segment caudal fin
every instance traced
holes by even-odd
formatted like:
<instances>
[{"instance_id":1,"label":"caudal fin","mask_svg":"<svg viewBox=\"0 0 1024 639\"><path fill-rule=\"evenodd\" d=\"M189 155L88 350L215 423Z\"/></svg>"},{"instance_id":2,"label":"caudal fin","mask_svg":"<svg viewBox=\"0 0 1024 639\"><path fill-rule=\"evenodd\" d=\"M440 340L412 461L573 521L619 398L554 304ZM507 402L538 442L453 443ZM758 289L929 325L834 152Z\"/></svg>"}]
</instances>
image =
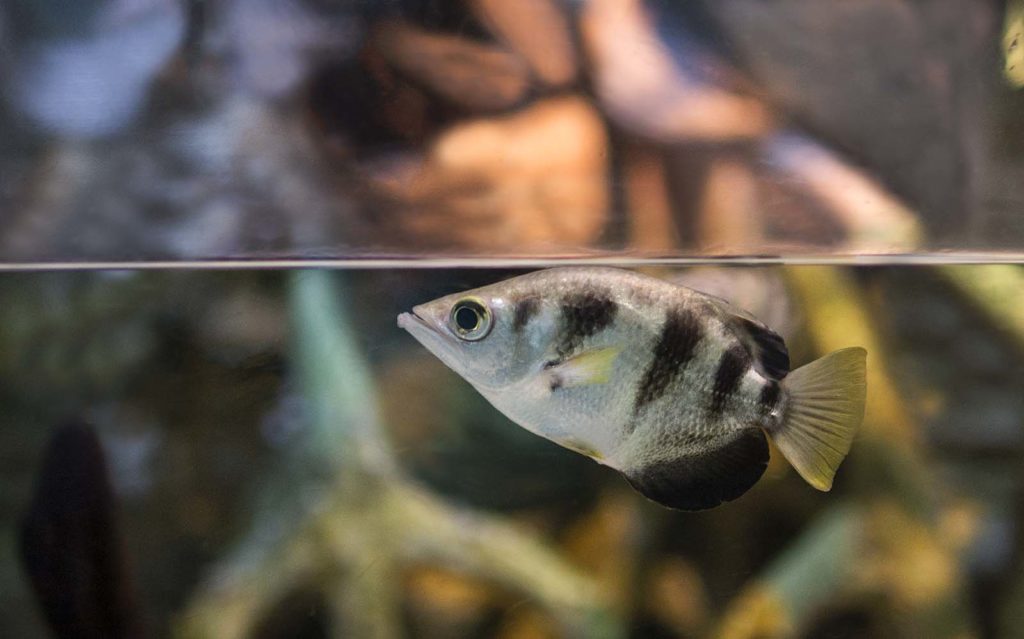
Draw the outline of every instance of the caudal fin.
<instances>
[{"instance_id":1,"label":"caudal fin","mask_svg":"<svg viewBox=\"0 0 1024 639\"><path fill-rule=\"evenodd\" d=\"M863 419L866 391L865 367L866 350L856 347L836 351L791 372L782 382L788 398L782 422L768 432L776 446L804 479L816 489L826 491L831 489L835 473L850 449L855 434Z\"/></svg>"}]
</instances>

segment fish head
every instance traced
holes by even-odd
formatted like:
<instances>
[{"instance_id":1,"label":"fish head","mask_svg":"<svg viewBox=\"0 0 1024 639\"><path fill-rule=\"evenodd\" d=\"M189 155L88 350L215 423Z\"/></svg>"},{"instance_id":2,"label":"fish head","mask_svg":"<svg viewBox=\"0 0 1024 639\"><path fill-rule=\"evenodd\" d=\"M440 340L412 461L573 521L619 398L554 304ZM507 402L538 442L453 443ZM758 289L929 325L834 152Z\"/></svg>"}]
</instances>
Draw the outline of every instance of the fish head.
<instances>
[{"instance_id":1,"label":"fish head","mask_svg":"<svg viewBox=\"0 0 1024 639\"><path fill-rule=\"evenodd\" d=\"M414 307L411 312L399 315L398 324L445 364L475 386L482 389L499 390L520 381L540 366L543 354L554 332L553 322L532 322L528 331L517 325L517 318L521 318L523 309L517 308L522 304L531 304L531 312L536 312L538 304L536 298L522 299L497 285L446 296Z\"/></svg>"}]
</instances>

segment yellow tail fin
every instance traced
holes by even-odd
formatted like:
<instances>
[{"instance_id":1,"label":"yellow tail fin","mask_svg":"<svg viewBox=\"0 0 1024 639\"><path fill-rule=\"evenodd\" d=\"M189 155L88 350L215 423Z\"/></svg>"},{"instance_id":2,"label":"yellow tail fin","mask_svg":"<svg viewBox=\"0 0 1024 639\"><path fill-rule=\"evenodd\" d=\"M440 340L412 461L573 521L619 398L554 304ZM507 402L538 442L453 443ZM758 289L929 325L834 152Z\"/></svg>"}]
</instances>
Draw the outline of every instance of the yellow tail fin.
<instances>
[{"instance_id":1,"label":"yellow tail fin","mask_svg":"<svg viewBox=\"0 0 1024 639\"><path fill-rule=\"evenodd\" d=\"M866 393L866 350L856 347L835 351L790 373L781 383L787 394L786 410L780 425L768 432L776 446L804 479L817 490L830 491L837 469L849 451L855 434L863 419Z\"/></svg>"}]
</instances>

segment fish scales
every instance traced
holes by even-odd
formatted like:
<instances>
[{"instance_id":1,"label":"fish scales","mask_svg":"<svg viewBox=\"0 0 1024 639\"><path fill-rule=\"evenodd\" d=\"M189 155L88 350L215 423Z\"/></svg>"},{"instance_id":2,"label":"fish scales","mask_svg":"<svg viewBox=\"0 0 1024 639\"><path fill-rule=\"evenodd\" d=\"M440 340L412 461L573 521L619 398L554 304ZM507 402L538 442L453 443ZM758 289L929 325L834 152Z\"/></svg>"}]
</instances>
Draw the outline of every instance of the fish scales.
<instances>
[{"instance_id":1,"label":"fish scales","mask_svg":"<svg viewBox=\"0 0 1024 639\"><path fill-rule=\"evenodd\" d=\"M569 267L540 271L471 291L446 296L401 315L398 323L512 420L528 430L618 470L640 493L667 506L689 510L707 508L740 496L761 477L768 460L767 436L772 438L802 476L817 489L828 490L862 416L865 387L863 349L843 349L790 373L788 353L781 336L721 299L632 272L609 268Z\"/></svg>"},{"instance_id":2,"label":"fish scales","mask_svg":"<svg viewBox=\"0 0 1024 639\"><path fill-rule=\"evenodd\" d=\"M694 303L686 314L699 339L682 338L682 347L675 351L659 348L678 314L670 312L653 353L649 371L663 369L671 371L673 375L663 384L656 384L654 397L644 385L651 377L646 374L640 382L636 413L626 431L638 432L637 441L644 442L654 437L659 445L653 447L640 445L630 454L650 462L694 453L710 442L727 434L750 428L759 421L760 415L756 408L756 401L766 380L755 374L743 382L750 368L734 366L726 372L734 379L719 379L719 370L725 354L734 354L728 360L749 361L751 355L731 329L699 303ZM686 357L677 357L684 350Z\"/></svg>"}]
</instances>

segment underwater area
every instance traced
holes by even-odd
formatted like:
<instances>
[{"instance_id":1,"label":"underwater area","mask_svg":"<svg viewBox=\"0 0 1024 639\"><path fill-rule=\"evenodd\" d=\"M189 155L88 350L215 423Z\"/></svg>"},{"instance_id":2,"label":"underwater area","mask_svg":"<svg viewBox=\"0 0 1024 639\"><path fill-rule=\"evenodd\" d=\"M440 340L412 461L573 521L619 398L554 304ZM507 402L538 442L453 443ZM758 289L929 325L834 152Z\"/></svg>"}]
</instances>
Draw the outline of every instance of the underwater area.
<instances>
[{"instance_id":1,"label":"underwater area","mask_svg":"<svg viewBox=\"0 0 1024 639\"><path fill-rule=\"evenodd\" d=\"M1024 637L1024 0L696 0L225 0L3 0L0 4L0 636L23 638L671 638ZM625 268L725 300L784 339L792 370L847 346L867 350L865 417L829 492L810 487L773 443L764 476L738 498L696 513L671 509L644 497L619 471L519 427L399 325L399 315L436 298L560 265ZM591 376L610 393L635 393Z\"/></svg>"},{"instance_id":2,"label":"underwater area","mask_svg":"<svg viewBox=\"0 0 1024 639\"><path fill-rule=\"evenodd\" d=\"M831 492L815 492L774 452L764 477L740 499L700 513L668 510L636 494L617 472L517 427L394 324L395 314L424 299L498 280L521 271L472 269L35 273L3 276L2 436L5 630L8 636L46 636L26 574L54 578L56 566L77 566L72 578L87 580L93 569L111 578L77 591L90 602L122 602L123 610L77 610L86 623L140 623L148 636L263 637L396 636L426 637L723 636L1013 636L1021 608L1022 366L1024 275L1017 266L809 266L650 268L652 274L730 298L781 332L796 367L834 348L855 344L868 348L868 415ZM50 535L45 560L11 556L35 535Z\"/></svg>"}]
</instances>

